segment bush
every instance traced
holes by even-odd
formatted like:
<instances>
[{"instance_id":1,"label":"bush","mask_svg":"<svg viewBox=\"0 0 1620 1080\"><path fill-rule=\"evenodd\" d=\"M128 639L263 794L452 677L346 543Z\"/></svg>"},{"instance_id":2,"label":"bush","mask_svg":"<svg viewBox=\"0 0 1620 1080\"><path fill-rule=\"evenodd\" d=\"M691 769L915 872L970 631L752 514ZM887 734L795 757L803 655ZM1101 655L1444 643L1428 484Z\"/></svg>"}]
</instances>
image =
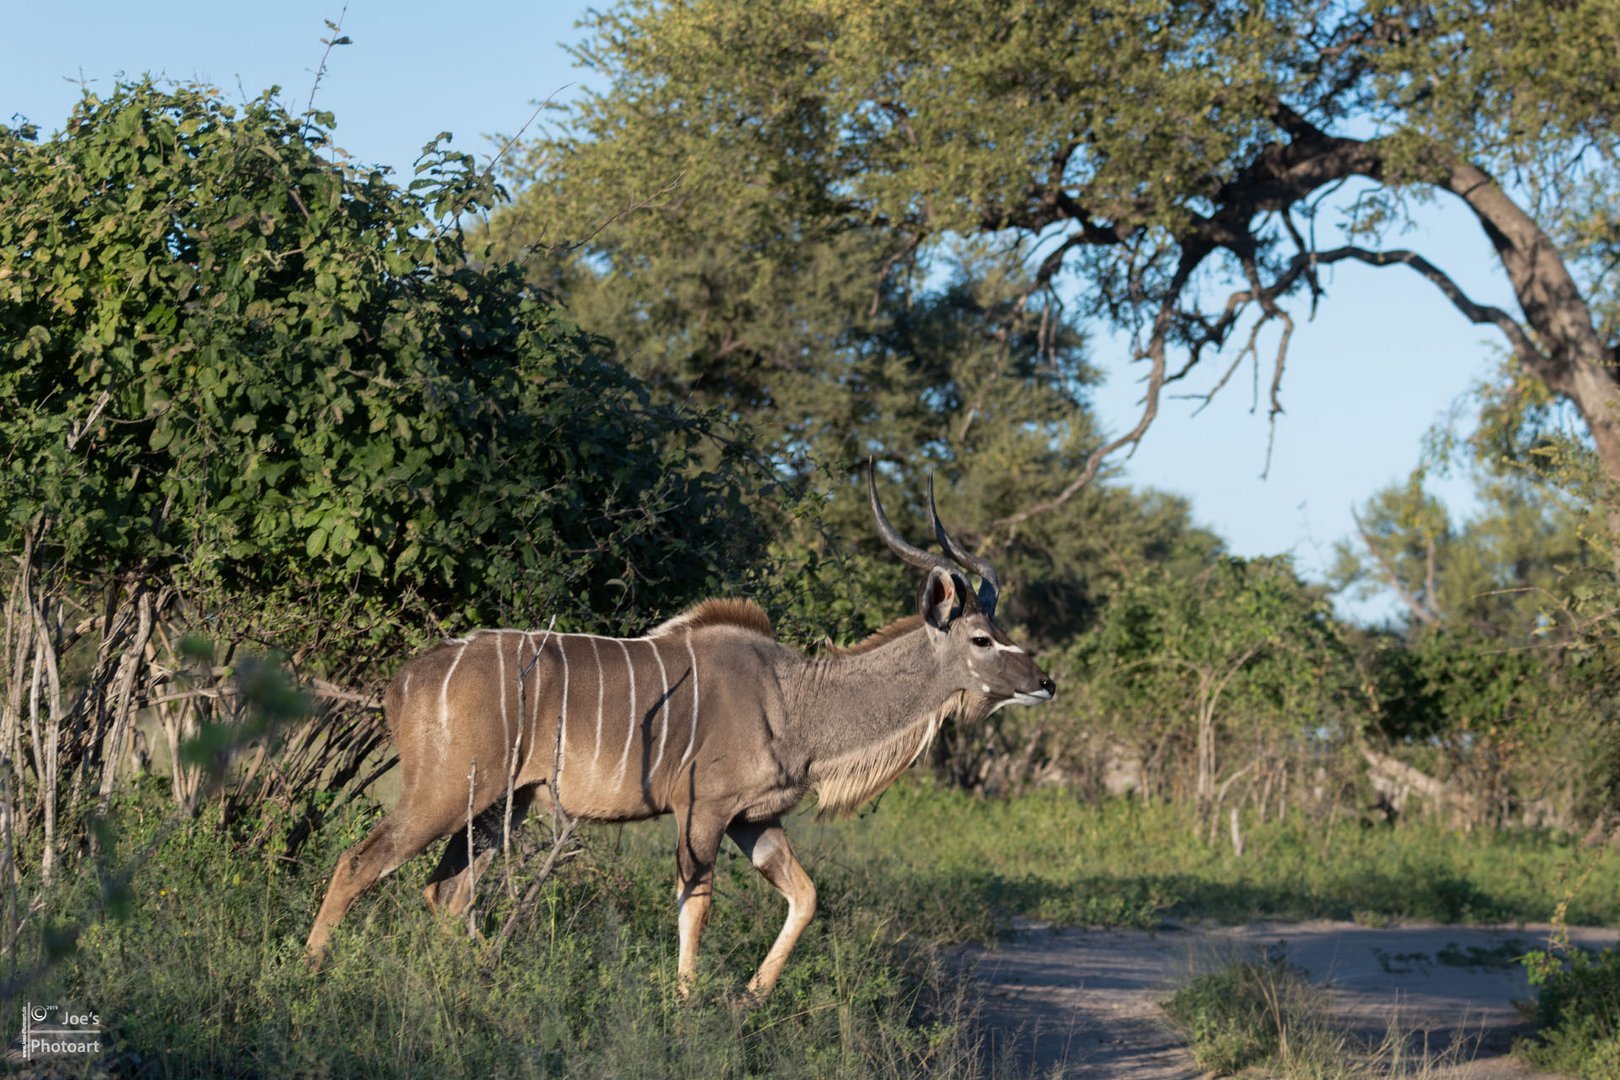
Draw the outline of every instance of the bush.
<instances>
[{"instance_id":1,"label":"bush","mask_svg":"<svg viewBox=\"0 0 1620 1080\"><path fill-rule=\"evenodd\" d=\"M1301 1058L1319 1057L1337 1048L1325 1042L1317 994L1300 971L1288 964L1279 952L1265 951L1253 957L1192 978L1163 1007L1184 1034L1199 1066L1220 1076L1271 1063L1297 1067Z\"/></svg>"},{"instance_id":2,"label":"bush","mask_svg":"<svg viewBox=\"0 0 1620 1080\"><path fill-rule=\"evenodd\" d=\"M1596 955L1577 948L1562 957L1546 952L1532 952L1524 960L1536 990L1537 1036L1520 1043L1515 1050L1538 1067L1591 1080L1606 1080L1620 1075L1620 952L1609 948Z\"/></svg>"},{"instance_id":3,"label":"bush","mask_svg":"<svg viewBox=\"0 0 1620 1080\"><path fill-rule=\"evenodd\" d=\"M708 588L747 549L736 476L693 473L690 446L708 432L702 421L653 408L637 382L598 356L592 339L522 281L519 270L466 247L456 221L500 195L469 158L430 143L409 186L334 161L323 116L292 117L269 95L234 108L208 87L163 88L146 81L82 100L61 135L41 144L30 130L0 130L0 350L0 446L0 546L17 555L31 534L38 557L63 559L67 575L91 587L126 574L167 579L206 608L290 652L313 642L399 644L404 626L539 617L637 623Z\"/></svg>"},{"instance_id":4,"label":"bush","mask_svg":"<svg viewBox=\"0 0 1620 1080\"><path fill-rule=\"evenodd\" d=\"M91 793L103 800L114 788L137 710L151 708L175 751L200 725L241 720L236 664L249 651L292 658L302 686L337 683L294 755L264 771L293 794L323 782L351 779L379 736L363 703L403 652L470 624L546 625L635 632L756 567L764 542L744 478L709 418L663 409L513 267L467 245L458 222L501 195L469 157L429 143L408 186L344 162L329 141L330 115L291 116L270 94L234 107L208 86L162 87L147 79L82 99L60 134L42 141L33 127L0 128L0 548L8 573L5 685L45 684L22 722L15 694L5 723L26 848L42 837L45 864ZM175 798L193 806L198 786L177 764ZM188 655L177 643L201 629L214 648Z\"/></svg>"}]
</instances>

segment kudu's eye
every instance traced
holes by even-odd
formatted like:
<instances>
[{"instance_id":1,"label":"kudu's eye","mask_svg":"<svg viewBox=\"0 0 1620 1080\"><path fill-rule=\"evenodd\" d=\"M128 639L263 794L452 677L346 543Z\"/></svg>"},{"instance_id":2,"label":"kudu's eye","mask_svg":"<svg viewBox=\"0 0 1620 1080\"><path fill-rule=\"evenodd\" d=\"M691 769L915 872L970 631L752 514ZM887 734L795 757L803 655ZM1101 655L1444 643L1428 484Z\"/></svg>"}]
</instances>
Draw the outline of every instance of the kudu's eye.
<instances>
[{"instance_id":1,"label":"kudu's eye","mask_svg":"<svg viewBox=\"0 0 1620 1080\"><path fill-rule=\"evenodd\" d=\"M973 645L980 648L987 648L991 646L992 642L988 636L984 635L975 635L970 640Z\"/></svg>"}]
</instances>

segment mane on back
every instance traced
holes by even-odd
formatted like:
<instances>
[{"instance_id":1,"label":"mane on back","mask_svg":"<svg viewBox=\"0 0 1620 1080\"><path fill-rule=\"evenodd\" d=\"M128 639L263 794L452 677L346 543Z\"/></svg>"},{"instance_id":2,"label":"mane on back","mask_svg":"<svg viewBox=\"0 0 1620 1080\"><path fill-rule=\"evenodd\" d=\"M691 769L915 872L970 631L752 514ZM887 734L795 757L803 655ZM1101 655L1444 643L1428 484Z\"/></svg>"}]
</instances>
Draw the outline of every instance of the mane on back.
<instances>
[{"instance_id":1,"label":"mane on back","mask_svg":"<svg viewBox=\"0 0 1620 1080\"><path fill-rule=\"evenodd\" d=\"M649 636L663 636L682 629L694 630L710 626L730 626L746 630L764 637L774 639L774 628L767 613L751 600L726 598L705 600L650 631Z\"/></svg>"},{"instance_id":2,"label":"mane on back","mask_svg":"<svg viewBox=\"0 0 1620 1080\"><path fill-rule=\"evenodd\" d=\"M866 638L849 646L828 645L824 647L826 651L835 656L852 656L872 651L917 629L921 624L921 615L914 614L899 619L874 632Z\"/></svg>"}]
</instances>

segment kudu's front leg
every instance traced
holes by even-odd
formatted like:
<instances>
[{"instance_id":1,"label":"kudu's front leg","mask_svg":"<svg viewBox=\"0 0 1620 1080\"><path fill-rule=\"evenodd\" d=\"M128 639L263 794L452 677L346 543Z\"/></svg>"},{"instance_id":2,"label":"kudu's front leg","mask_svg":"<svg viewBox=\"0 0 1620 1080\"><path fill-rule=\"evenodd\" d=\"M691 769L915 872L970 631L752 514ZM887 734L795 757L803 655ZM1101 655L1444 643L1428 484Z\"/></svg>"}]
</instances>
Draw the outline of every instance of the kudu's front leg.
<instances>
[{"instance_id":1,"label":"kudu's front leg","mask_svg":"<svg viewBox=\"0 0 1620 1080\"><path fill-rule=\"evenodd\" d=\"M678 829L677 854L677 891L679 950L676 992L684 999L690 994L695 978L698 946L711 907L713 871L724 829L723 823L704 823L687 816Z\"/></svg>"},{"instance_id":2,"label":"kudu's front leg","mask_svg":"<svg viewBox=\"0 0 1620 1080\"><path fill-rule=\"evenodd\" d=\"M816 891L813 883L796 858L778 819L758 824L735 823L728 830L728 834L756 868L787 900L788 912L783 927L757 972L748 985L748 992L757 1001L763 1000L773 989L788 957L816 910Z\"/></svg>"}]
</instances>

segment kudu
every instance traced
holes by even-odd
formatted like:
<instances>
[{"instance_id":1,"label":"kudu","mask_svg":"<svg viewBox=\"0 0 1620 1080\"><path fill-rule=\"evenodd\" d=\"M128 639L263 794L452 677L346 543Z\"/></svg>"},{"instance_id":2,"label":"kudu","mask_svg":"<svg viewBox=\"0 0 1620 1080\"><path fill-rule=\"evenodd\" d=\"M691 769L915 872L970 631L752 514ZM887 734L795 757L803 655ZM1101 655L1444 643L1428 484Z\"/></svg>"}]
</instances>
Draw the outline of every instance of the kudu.
<instances>
[{"instance_id":1,"label":"kudu","mask_svg":"<svg viewBox=\"0 0 1620 1080\"><path fill-rule=\"evenodd\" d=\"M852 646L808 658L776 642L766 613L747 600L708 600L635 639L490 629L448 642L406 663L385 692L384 711L399 753L403 784L399 802L363 840L342 854L307 942L310 960L319 964L334 926L360 893L442 836L452 838L424 893L431 907L464 915L472 899L474 881L506 834L501 823L520 819L539 789L566 814L589 821L629 821L673 812L677 818L678 989L688 993L710 904L712 870L726 834L788 903L786 922L747 989L755 1001L768 994L815 908L815 888L791 850L780 819L813 789L823 812L851 812L884 790L918 757L947 716L960 709L971 724L1010 702L1035 703L1051 699L1055 685L994 621L999 578L988 562L962 550L940 524L930 482L929 503L937 538L949 558L982 580L976 595L950 561L907 544L889 523L869 471L869 495L879 534L900 559L927 572L916 613Z\"/></svg>"}]
</instances>

